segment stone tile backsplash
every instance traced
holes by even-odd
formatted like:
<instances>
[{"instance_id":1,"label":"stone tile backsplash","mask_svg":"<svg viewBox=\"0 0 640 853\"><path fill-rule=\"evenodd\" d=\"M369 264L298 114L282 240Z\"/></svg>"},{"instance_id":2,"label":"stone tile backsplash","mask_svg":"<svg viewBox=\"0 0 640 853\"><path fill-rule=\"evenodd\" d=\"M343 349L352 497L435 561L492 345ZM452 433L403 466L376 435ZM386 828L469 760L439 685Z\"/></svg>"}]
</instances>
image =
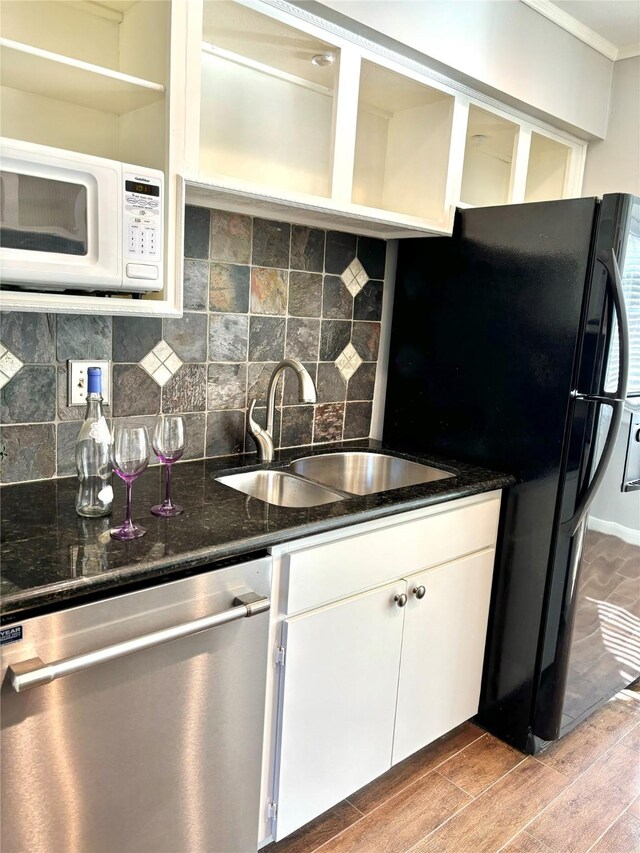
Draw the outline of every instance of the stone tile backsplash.
<instances>
[{"instance_id":1,"label":"stone tile backsplash","mask_svg":"<svg viewBox=\"0 0 640 853\"><path fill-rule=\"evenodd\" d=\"M299 405L295 377L285 374L278 391L275 436L276 446L291 447L369 436L379 343L386 244L380 240L188 206L186 210L184 257L184 316L177 319L61 315L11 312L0 314L0 444L3 483L49 478L74 474L74 446L85 410L67 406L67 360L71 358L112 359L112 401L106 412L110 420L124 418L152 427L158 413L183 413L187 422L188 444L185 459L254 452L253 440L246 435L247 407L257 397L256 420L265 423L267 383L277 362L286 356L301 359L317 385L317 405Z\"/></svg>"}]
</instances>

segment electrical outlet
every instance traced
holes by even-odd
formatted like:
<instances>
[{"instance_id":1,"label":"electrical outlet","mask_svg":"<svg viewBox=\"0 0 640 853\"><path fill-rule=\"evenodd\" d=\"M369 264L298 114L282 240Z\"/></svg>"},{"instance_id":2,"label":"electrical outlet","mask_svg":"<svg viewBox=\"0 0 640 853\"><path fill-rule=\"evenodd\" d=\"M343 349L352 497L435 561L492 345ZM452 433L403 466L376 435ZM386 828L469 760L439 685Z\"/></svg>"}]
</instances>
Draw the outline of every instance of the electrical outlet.
<instances>
[{"instance_id":1,"label":"electrical outlet","mask_svg":"<svg viewBox=\"0 0 640 853\"><path fill-rule=\"evenodd\" d=\"M110 404L111 377L110 372L110 360L68 360L68 406L84 406L86 402L87 386L87 371L89 367L100 367L102 371L102 397L105 404Z\"/></svg>"}]
</instances>

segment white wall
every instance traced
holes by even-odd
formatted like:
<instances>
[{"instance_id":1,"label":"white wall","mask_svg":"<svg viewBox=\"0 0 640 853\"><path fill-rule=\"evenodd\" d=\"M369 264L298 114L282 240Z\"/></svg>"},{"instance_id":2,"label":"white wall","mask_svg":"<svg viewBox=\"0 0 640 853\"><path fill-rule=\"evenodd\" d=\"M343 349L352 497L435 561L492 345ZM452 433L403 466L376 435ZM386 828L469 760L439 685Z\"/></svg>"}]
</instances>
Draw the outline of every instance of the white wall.
<instances>
[{"instance_id":1,"label":"white wall","mask_svg":"<svg viewBox=\"0 0 640 853\"><path fill-rule=\"evenodd\" d=\"M324 0L317 4L299 0L298 5L337 22L341 16L347 16L357 23L341 22L347 27L365 33L362 25L412 48L457 72L450 76L472 78L466 82L515 105L583 135L604 138L606 130L613 63L608 59L518 0Z\"/></svg>"},{"instance_id":2,"label":"white wall","mask_svg":"<svg viewBox=\"0 0 640 853\"><path fill-rule=\"evenodd\" d=\"M640 195L640 56L616 62L613 79L611 111L606 140L591 143L588 148L582 194L600 196L605 193L622 192Z\"/></svg>"}]
</instances>

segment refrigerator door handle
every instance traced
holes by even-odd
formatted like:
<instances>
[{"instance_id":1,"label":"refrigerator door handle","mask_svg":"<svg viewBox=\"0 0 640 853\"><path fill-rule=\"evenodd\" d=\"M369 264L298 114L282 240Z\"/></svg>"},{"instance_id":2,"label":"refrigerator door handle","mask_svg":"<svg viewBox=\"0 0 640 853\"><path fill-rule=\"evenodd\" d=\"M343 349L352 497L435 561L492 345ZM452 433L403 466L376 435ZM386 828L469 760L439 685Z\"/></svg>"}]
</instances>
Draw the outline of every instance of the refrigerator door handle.
<instances>
[{"instance_id":1,"label":"refrigerator door handle","mask_svg":"<svg viewBox=\"0 0 640 853\"><path fill-rule=\"evenodd\" d=\"M612 247L610 255L604 251L598 252L598 259L603 265L607 272L607 288L610 294L616 315L618 326L619 354L619 370L617 388L613 396L619 400L626 400L630 365L630 341L628 321L625 305L625 300L621 274L614 249Z\"/></svg>"},{"instance_id":2,"label":"refrigerator door handle","mask_svg":"<svg viewBox=\"0 0 640 853\"><path fill-rule=\"evenodd\" d=\"M598 252L598 259L607 270L607 288L611 297L618 323L619 357L619 372L616 392L610 395L604 394L599 398L586 396L585 399L599 401L613 408L612 419L604 447L592 479L584 493L572 517L561 525L563 530L571 536L575 534L585 517L604 477L612 456L622 421L628 382L630 357L629 331L621 277L614 248L610 255L604 251Z\"/></svg>"}]
</instances>

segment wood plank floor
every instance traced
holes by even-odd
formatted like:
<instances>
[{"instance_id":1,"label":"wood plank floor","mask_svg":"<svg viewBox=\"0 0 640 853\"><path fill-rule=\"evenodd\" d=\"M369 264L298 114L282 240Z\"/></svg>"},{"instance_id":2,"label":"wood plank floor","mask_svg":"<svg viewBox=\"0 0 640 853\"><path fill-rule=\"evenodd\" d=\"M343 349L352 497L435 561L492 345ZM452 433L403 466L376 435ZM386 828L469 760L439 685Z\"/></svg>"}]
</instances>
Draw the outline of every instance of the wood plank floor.
<instances>
[{"instance_id":1,"label":"wood plank floor","mask_svg":"<svg viewBox=\"0 0 640 853\"><path fill-rule=\"evenodd\" d=\"M636 686L619 694L573 732L535 758L520 753L468 722L397 766L320 817L282 841L262 849L266 853L461 853L640 853L640 686Z\"/></svg>"}]
</instances>

